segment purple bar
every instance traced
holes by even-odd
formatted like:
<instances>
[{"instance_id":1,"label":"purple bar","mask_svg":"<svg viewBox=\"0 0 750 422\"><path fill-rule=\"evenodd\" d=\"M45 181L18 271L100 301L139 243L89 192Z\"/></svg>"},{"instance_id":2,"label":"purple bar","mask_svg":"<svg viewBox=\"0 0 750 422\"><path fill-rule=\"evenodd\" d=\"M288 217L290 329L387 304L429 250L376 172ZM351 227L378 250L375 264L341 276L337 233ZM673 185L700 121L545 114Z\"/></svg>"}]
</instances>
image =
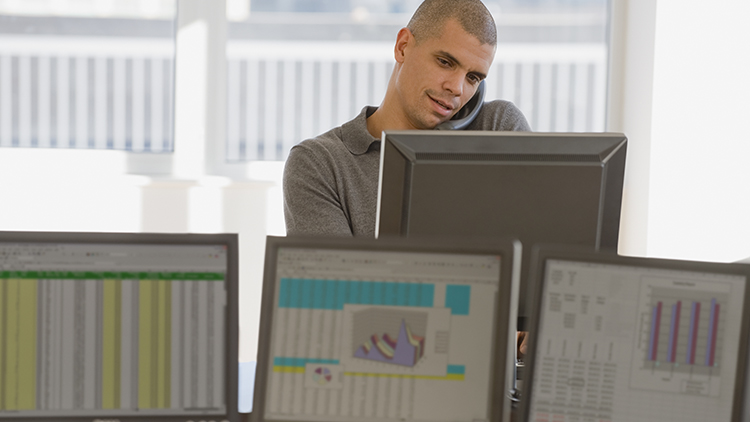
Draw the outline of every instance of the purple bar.
<instances>
[{"instance_id":1,"label":"purple bar","mask_svg":"<svg viewBox=\"0 0 750 422\"><path fill-rule=\"evenodd\" d=\"M668 350L667 361L674 363L676 359L677 341L679 330L679 323L681 307L681 301L677 301L677 302L672 308L671 323L670 327L669 342Z\"/></svg>"},{"instance_id":2,"label":"purple bar","mask_svg":"<svg viewBox=\"0 0 750 422\"><path fill-rule=\"evenodd\" d=\"M718 305L715 298L711 299L710 318L708 329L708 332L706 348L706 352L705 365L711 367L714 363L714 357L716 337L716 329L718 325Z\"/></svg>"},{"instance_id":3,"label":"purple bar","mask_svg":"<svg viewBox=\"0 0 750 422\"><path fill-rule=\"evenodd\" d=\"M713 325L712 333L710 341L710 357L709 366L714 366L715 358L715 353L717 338L719 318L720 305L715 303L714 312L712 327ZM715 300L714 298L712 304Z\"/></svg>"},{"instance_id":4,"label":"purple bar","mask_svg":"<svg viewBox=\"0 0 750 422\"><path fill-rule=\"evenodd\" d=\"M658 302L656 307L653 308L651 324L651 331L649 343L649 360L656 361L657 357L657 353L659 332L660 320L661 316L662 302Z\"/></svg>"}]
</instances>

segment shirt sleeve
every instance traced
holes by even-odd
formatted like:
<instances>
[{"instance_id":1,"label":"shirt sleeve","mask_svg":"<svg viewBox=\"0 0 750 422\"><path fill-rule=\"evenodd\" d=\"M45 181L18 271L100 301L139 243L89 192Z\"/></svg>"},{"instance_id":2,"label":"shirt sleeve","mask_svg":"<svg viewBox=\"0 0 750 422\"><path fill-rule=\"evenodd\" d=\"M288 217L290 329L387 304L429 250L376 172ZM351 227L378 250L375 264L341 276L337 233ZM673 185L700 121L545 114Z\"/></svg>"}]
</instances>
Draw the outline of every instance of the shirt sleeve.
<instances>
[{"instance_id":1,"label":"shirt sleeve","mask_svg":"<svg viewBox=\"0 0 750 422\"><path fill-rule=\"evenodd\" d=\"M527 120L521 111L512 103L508 102L499 125L504 129L501 130L521 131L530 132L531 128Z\"/></svg>"},{"instance_id":2,"label":"shirt sleeve","mask_svg":"<svg viewBox=\"0 0 750 422\"><path fill-rule=\"evenodd\" d=\"M336 184L335 166L327 162L325 152L322 147L314 145L312 147L303 143L292 148L284 169L283 184L284 210L287 235L316 235L339 236L352 236L352 231L346 214L343 209Z\"/></svg>"}]
</instances>

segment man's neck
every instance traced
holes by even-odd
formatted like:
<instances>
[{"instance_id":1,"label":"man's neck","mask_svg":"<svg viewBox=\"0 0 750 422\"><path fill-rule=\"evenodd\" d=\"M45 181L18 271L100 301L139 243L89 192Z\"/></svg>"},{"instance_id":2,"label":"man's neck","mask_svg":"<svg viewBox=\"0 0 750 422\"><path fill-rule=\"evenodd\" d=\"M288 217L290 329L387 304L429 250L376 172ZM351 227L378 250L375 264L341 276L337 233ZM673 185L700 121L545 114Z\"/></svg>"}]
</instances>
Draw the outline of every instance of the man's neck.
<instances>
[{"instance_id":1,"label":"man's neck","mask_svg":"<svg viewBox=\"0 0 750 422\"><path fill-rule=\"evenodd\" d=\"M383 130L409 130L414 128L408 121L404 121L399 114L393 113L390 112L390 108L384 102L374 113L367 118L367 128L369 133L376 139L380 139Z\"/></svg>"}]
</instances>

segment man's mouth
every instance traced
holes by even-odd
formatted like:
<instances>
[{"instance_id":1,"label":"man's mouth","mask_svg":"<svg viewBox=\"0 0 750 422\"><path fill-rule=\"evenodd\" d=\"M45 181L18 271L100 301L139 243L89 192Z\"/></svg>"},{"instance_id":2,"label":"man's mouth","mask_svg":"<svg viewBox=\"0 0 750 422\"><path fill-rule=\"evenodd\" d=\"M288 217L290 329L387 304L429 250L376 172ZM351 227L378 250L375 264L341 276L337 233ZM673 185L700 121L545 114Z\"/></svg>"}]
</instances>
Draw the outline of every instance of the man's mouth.
<instances>
[{"instance_id":1,"label":"man's mouth","mask_svg":"<svg viewBox=\"0 0 750 422\"><path fill-rule=\"evenodd\" d=\"M449 106L438 100L435 100L436 103L440 106L446 109L447 110L452 110L452 107Z\"/></svg>"},{"instance_id":2,"label":"man's mouth","mask_svg":"<svg viewBox=\"0 0 750 422\"><path fill-rule=\"evenodd\" d=\"M436 99L430 96L430 99L440 107L445 110L448 111L452 111L454 108L450 103L442 101L438 99Z\"/></svg>"}]
</instances>

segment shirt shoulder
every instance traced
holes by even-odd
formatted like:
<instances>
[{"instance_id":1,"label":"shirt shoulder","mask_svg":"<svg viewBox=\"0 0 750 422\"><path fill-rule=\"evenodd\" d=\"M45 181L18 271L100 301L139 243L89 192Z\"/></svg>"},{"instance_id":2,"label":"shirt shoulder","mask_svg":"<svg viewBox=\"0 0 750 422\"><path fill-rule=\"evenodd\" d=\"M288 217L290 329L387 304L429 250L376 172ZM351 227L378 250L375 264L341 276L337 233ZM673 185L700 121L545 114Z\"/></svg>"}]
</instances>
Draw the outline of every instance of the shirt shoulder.
<instances>
[{"instance_id":1,"label":"shirt shoulder","mask_svg":"<svg viewBox=\"0 0 750 422\"><path fill-rule=\"evenodd\" d=\"M504 100L492 100L484 103L476 118L467 128L467 130L484 130L507 131L532 131L524 115L512 102Z\"/></svg>"},{"instance_id":2,"label":"shirt shoulder","mask_svg":"<svg viewBox=\"0 0 750 422\"><path fill-rule=\"evenodd\" d=\"M378 140L370 135L367 129L367 117L373 113L378 107L366 106L362 110L356 117L340 126L332 129L315 137L307 139L294 146L290 152L290 156L303 152L343 158L346 157L363 155L369 151L373 143Z\"/></svg>"},{"instance_id":3,"label":"shirt shoulder","mask_svg":"<svg viewBox=\"0 0 750 422\"><path fill-rule=\"evenodd\" d=\"M315 137L306 139L291 148L290 156L295 155L295 153L303 153L319 155L339 154L347 151L347 150L342 141L342 127L337 127Z\"/></svg>"}]
</instances>

